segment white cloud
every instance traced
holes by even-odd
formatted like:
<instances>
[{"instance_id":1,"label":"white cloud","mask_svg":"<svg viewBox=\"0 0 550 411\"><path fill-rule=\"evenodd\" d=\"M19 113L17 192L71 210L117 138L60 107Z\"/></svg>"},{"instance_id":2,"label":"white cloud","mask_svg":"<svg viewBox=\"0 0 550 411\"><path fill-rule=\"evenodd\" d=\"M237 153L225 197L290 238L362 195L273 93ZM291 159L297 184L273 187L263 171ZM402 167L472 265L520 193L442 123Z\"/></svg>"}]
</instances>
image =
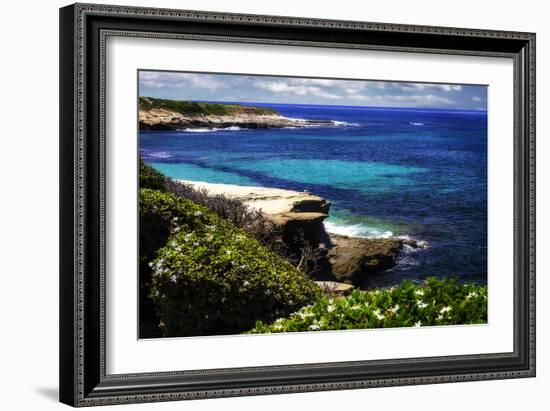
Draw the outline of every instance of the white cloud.
<instances>
[{"instance_id":1,"label":"white cloud","mask_svg":"<svg viewBox=\"0 0 550 411\"><path fill-rule=\"evenodd\" d=\"M434 103L452 105L453 101L447 98L430 94L426 95L395 95L379 96L383 101L394 102L412 103L420 105L425 105Z\"/></svg>"},{"instance_id":2,"label":"white cloud","mask_svg":"<svg viewBox=\"0 0 550 411\"><path fill-rule=\"evenodd\" d=\"M462 85L442 84L437 84L415 83L391 83L394 88L397 88L403 91L407 91L430 90L439 90L447 92L454 91L458 91L462 90Z\"/></svg>"},{"instance_id":3,"label":"white cloud","mask_svg":"<svg viewBox=\"0 0 550 411\"><path fill-rule=\"evenodd\" d=\"M375 104L381 104L383 105L388 104L395 105L400 104L420 106L425 106L433 104L441 104L450 105L454 103L451 99L430 94L428 95L376 95L372 96L368 95L355 95L347 96L347 98L364 102L369 102Z\"/></svg>"},{"instance_id":4,"label":"white cloud","mask_svg":"<svg viewBox=\"0 0 550 411\"><path fill-rule=\"evenodd\" d=\"M338 81L329 79L309 79L295 78L291 78L290 80L289 78L289 83L296 85L309 85L328 86L339 85L337 84L342 83L342 81Z\"/></svg>"},{"instance_id":5,"label":"white cloud","mask_svg":"<svg viewBox=\"0 0 550 411\"><path fill-rule=\"evenodd\" d=\"M139 78L140 86L159 89L182 88L205 89L210 91L214 91L226 87L225 83L215 78L211 75L196 73L175 73L153 72L140 72Z\"/></svg>"},{"instance_id":6,"label":"white cloud","mask_svg":"<svg viewBox=\"0 0 550 411\"><path fill-rule=\"evenodd\" d=\"M400 107L420 107L455 106L465 98L462 94L463 86L454 84L440 84L347 80L297 78L197 73L140 72L140 86L147 88L150 94L177 96L183 99L205 99L251 101L270 101L311 102L320 104L327 103L370 105ZM471 106L484 101L481 97L467 96ZM158 94L153 89L159 89Z\"/></svg>"},{"instance_id":7,"label":"white cloud","mask_svg":"<svg viewBox=\"0 0 550 411\"><path fill-rule=\"evenodd\" d=\"M341 98L340 95L324 90L318 86L304 85L309 83L304 82L293 82L298 85L290 84L288 83L293 83L292 81L288 82L282 81L259 81L254 83L255 87L267 90L272 92L285 94L288 95L295 95L304 96L309 95L326 98L335 99Z\"/></svg>"}]
</instances>

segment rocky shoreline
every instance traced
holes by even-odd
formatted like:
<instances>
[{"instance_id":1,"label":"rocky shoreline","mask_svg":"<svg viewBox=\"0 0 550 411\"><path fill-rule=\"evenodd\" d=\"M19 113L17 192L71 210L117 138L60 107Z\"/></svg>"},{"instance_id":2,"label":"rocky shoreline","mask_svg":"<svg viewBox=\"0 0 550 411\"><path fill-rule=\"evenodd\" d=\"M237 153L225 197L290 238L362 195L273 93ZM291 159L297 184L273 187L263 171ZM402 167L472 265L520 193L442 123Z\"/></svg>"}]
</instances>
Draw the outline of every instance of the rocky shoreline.
<instances>
[{"instance_id":1,"label":"rocky shoreline","mask_svg":"<svg viewBox=\"0 0 550 411\"><path fill-rule=\"evenodd\" d=\"M257 129L282 128L300 128L316 126L336 126L335 122L328 120L314 120L287 118L272 110L249 106L224 106L224 114L211 114L206 111L182 112L168 107L148 106L142 105L139 111L139 130L186 130L209 129L229 129L234 128Z\"/></svg>"},{"instance_id":2,"label":"rocky shoreline","mask_svg":"<svg viewBox=\"0 0 550 411\"><path fill-rule=\"evenodd\" d=\"M405 247L424 248L428 246L426 242L397 237L381 238L373 238L351 237L327 232L323 222L329 215L330 202L323 198L310 193L281 189L220 184L183 180L179 180L183 183L190 185L196 189L204 190L213 195L222 195L237 199L253 209L261 210L272 223L280 234L282 241L289 243L299 233L310 243L316 246L321 257L318 265L312 275L323 288L332 289L338 294L345 294L353 288L346 285L358 287L362 284L367 276L385 271L394 267L400 254Z\"/></svg>"}]
</instances>

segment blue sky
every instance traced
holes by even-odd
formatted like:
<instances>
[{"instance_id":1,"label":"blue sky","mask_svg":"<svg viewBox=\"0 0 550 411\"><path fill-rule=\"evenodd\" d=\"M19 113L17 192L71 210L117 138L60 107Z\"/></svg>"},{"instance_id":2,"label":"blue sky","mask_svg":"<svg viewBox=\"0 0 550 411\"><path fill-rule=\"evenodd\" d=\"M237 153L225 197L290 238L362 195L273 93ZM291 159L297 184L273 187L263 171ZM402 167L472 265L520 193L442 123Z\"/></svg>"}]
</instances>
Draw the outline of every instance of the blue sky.
<instances>
[{"instance_id":1,"label":"blue sky","mask_svg":"<svg viewBox=\"0 0 550 411\"><path fill-rule=\"evenodd\" d=\"M139 71L139 95L182 100L273 103L338 105L448 109L461 110L487 110L487 86L448 84L326 79L200 73L145 71Z\"/></svg>"}]
</instances>

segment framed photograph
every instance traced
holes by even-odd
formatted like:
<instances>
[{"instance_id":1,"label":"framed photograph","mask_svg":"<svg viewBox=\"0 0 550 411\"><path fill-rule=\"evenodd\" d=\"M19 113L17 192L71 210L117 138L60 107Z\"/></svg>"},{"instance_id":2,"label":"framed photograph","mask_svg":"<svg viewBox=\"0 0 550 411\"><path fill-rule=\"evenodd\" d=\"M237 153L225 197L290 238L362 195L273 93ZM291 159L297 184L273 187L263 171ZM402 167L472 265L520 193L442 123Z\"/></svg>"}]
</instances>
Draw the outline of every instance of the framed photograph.
<instances>
[{"instance_id":1,"label":"framed photograph","mask_svg":"<svg viewBox=\"0 0 550 411\"><path fill-rule=\"evenodd\" d=\"M61 234L60 279L60 399L66 404L82 406L529 377L535 376L535 34L529 33L82 4L60 9Z\"/></svg>"}]
</instances>

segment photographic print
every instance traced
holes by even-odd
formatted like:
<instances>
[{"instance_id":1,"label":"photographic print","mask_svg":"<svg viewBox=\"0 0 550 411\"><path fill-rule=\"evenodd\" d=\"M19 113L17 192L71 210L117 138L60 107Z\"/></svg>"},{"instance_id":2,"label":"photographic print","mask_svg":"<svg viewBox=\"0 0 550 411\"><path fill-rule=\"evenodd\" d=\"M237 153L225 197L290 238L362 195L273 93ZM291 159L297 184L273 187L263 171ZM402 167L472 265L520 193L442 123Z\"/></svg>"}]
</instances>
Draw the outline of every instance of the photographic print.
<instances>
[{"instance_id":1,"label":"photographic print","mask_svg":"<svg viewBox=\"0 0 550 411\"><path fill-rule=\"evenodd\" d=\"M139 164L139 338L155 338L224 335L485 324L487 318L487 85L426 83L394 81L140 70L138 74Z\"/></svg>"}]
</instances>

